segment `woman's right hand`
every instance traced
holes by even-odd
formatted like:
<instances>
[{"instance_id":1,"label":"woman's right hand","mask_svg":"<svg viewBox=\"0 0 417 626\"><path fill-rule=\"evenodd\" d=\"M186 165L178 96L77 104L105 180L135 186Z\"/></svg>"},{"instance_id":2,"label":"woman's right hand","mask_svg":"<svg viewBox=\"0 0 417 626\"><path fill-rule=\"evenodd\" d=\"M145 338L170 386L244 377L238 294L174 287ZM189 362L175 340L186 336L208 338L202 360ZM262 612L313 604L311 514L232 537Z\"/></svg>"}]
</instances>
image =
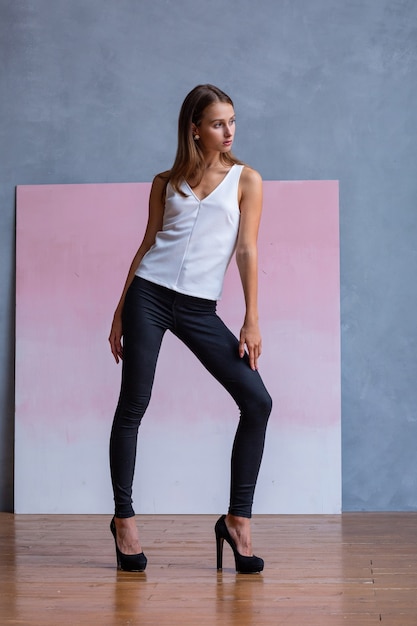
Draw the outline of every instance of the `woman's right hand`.
<instances>
[{"instance_id":1,"label":"woman's right hand","mask_svg":"<svg viewBox=\"0 0 417 626\"><path fill-rule=\"evenodd\" d=\"M123 335L122 326L122 318L121 314L116 311L113 320L109 337L109 340L111 351L115 359L116 363L119 363L119 359L123 359L123 348L121 340Z\"/></svg>"}]
</instances>

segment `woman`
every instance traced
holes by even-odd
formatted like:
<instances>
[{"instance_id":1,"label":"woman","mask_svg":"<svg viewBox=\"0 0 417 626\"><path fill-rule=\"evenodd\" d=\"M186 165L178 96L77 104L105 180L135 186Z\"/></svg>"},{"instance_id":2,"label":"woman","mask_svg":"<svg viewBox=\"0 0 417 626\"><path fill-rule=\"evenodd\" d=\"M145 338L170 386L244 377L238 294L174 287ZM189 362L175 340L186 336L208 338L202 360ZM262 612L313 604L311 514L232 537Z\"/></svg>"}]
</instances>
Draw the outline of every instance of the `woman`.
<instances>
[{"instance_id":1,"label":"woman","mask_svg":"<svg viewBox=\"0 0 417 626\"><path fill-rule=\"evenodd\" d=\"M168 329L185 343L208 370L234 398L240 410L240 418L232 451L229 513L216 522L217 566L221 570L223 542L227 541L233 550L237 571L247 573L262 572L264 562L252 553L250 523L253 496L263 451L265 433L272 403L257 370L261 347L257 305L257 236L262 206L262 182L259 174L236 159L231 152L235 129L235 115L231 98L213 85L200 85L193 89L184 100L179 117L177 154L172 169L155 177L150 193L148 222L143 240L132 262L120 301L115 312L109 339L114 358L123 360L121 392L113 423L110 445L110 461L116 513L110 525L115 542L118 567L131 571L144 571L147 561L140 544L131 498L138 428L150 399L157 358L164 333ZM221 294L225 272L235 249L245 300L246 309L239 340L227 328L216 314L216 302Z\"/></svg>"}]
</instances>

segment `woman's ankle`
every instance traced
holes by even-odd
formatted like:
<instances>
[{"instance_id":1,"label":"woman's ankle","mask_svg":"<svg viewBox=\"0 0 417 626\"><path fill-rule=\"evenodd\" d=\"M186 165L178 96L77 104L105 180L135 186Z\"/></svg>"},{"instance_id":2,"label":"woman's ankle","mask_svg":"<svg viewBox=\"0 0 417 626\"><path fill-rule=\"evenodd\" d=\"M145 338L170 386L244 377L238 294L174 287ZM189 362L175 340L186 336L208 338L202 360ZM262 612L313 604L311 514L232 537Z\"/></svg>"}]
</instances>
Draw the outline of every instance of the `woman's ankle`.
<instances>
[{"instance_id":1,"label":"woman's ankle","mask_svg":"<svg viewBox=\"0 0 417 626\"><path fill-rule=\"evenodd\" d=\"M135 517L123 518L114 517L117 535L117 541L119 549L125 554L133 554L140 553L142 550Z\"/></svg>"},{"instance_id":2,"label":"woman's ankle","mask_svg":"<svg viewBox=\"0 0 417 626\"><path fill-rule=\"evenodd\" d=\"M252 546L251 535L250 518L241 517L228 514L225 521L228 529L233 539L240 554L247 556L252 556Z\"/></svg>"}]
</instances>

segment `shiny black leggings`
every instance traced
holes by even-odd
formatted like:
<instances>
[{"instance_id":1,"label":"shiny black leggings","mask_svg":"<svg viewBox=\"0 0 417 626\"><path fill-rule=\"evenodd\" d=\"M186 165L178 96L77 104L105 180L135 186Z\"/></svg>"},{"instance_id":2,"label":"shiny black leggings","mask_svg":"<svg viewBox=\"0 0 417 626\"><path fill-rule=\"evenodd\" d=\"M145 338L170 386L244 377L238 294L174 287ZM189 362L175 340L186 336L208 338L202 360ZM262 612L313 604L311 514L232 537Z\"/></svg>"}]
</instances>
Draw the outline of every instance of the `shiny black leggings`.
<instances>
[{"instance_id":1,"label":"shiny black leggings","mask_svg":"<svg viewBox=\"0 0 417 626\"><path fill-rule=\"evenodd\" d=\"M215 301L183 295L135 276L127 293L123 311L123 362L121 390L112 428L110 443L110 462L116 517L126 518L134 515L132 504L132 487L135 464L138 429L150 399L157 359L164 333L169 330L187 345L211 374L221 383L234 399L240 410L240 418L233 446L231 462L231 484L229 514L250 518L255 487L263 452L266 428L272 405L272 401L258 373L250 368L247 357L240 358L238 352L238 341L217 315Z\"/></svg>"}]
</instances>

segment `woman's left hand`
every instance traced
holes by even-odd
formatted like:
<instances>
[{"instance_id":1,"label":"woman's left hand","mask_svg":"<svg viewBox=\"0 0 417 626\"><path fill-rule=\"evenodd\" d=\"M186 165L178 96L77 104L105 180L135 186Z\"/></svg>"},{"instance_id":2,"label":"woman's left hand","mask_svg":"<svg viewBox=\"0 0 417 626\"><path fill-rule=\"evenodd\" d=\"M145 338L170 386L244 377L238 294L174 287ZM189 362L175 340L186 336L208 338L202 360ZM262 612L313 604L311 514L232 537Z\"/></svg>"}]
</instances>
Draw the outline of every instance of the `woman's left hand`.
<instances>
[{"instance_id":1,"label":"woman's left hand","mask_svg":"<svg viewBox=\"0 0 417 626\"><path fill-rule=\"evenodd\" d=\"M252 370L257 370L258 366L257 362L262 352L262 340L258 324L249 324L245 323L242 327L240 332L239 351L240 358L243 358L245 351L245 346L246 344L249 359L249 363Z\"/></svg>"}]
</instances>

